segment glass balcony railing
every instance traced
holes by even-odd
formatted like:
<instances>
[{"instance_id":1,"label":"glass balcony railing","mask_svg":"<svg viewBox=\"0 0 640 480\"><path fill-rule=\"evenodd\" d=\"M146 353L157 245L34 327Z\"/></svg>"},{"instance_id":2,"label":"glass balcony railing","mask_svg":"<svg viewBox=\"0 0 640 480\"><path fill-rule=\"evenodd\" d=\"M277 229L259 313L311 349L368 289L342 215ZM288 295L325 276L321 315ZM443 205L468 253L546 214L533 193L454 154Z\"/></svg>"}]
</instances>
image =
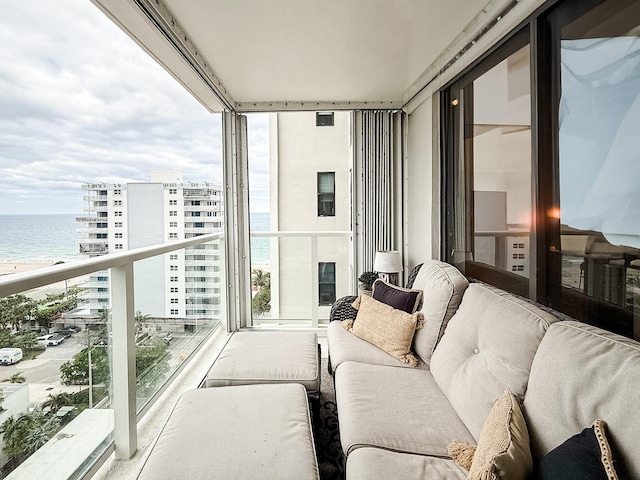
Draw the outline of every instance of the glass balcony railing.
<instances>
[{"instance_id":1,"label":"glass balcony railing","mask_svg":"<svg viewBox=\"0 0 640 480\"><path fill-rule=\"evenodd\" d=\"M0 300L10 299L34 307L29 322L2 329L0 339L7 346L21 348L24 358L16 364L2 367L7 378L0 383L5 408L0 413L0 431L4 432L4 441L24 442L31 438L39 438L23 451L4 449L0 459L5 466L0 476L13 479L42 478L56 479L81 478L96 459L115 449L116 458L129 458L137 449L137 420L189 362L199 348L221 325L221 320L226 317L226 290L218 287L225 282L225 248L223 234L209 234L186 240L132 250L0 277ZM189 292L184 287L185 272L166 272L165 267L192 248L216 254L220 270L215 288L207 281L192 287L211 293L203 304L202 295ZM37 337L59 331L63 340L50 343ZM88 288L97 272L101 272L99 278L110 277L108 282L100 281L100 289ZM25 432L12 425L31 425L34 431ZM24 326L42 329L39 333L25 333ZM28 388L15 388L14 381L23 381ZM88 306L95 304L102 307L92 312Z\"/></svg>"},{"instance_id":2,"label":"glass balcony railing","mask_svg":"<svg viewBox=\"0 0 640 480\"><path fill-rule=\"evenodd\" d=\"M348 231L254 231L250 233L252 257L252 318L254 326L261 325L302 326L315 328L324 323L328 323L331 304L339 297L356 294L354 271L352 232Z\"/></svg>"}]
</instances>

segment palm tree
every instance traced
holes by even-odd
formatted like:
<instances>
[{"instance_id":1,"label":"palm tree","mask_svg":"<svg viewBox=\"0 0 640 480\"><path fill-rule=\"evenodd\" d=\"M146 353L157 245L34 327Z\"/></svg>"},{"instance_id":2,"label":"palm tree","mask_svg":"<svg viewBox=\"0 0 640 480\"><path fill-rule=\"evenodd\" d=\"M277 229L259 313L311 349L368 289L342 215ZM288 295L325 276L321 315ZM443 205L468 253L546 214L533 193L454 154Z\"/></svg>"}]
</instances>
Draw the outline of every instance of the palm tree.
<instances>
[{"instance_id":1,"label":"palm tree","mask_svg":"<svg viewBox=\"0 0 640 480\"><path fill-rule=\"evenodd\" d=\"M24 376L23 376L19 373L14 373L11 377L3 379L2 382L15 383L24 383L26 380Z\"/></svg>"},{"instance_id":2,"label":"palm tree","mask_svg":"<svg viewBox=\"0 0 640 480\"><path fill-rule=\"evenodd\" d=\"M142 333L143 328L145 324L151 317L151 316L147 314L143 315L141 311L137 310L135 314L134 321L135 319L135 338L137 342Z\"/></svg>"},{"instance_id":3,"label":"palm tree","mask_svg":"<svg viewBox=\"0 0 640 480\"><path fill-rule=\"evenodd\" d=\"M49 407L53 413L57 412L62 406L73 405L73 397L68 393L63 392L58 394L49 394L48 399L42 404L42 408Z\"/></svg>"}]
</instances>

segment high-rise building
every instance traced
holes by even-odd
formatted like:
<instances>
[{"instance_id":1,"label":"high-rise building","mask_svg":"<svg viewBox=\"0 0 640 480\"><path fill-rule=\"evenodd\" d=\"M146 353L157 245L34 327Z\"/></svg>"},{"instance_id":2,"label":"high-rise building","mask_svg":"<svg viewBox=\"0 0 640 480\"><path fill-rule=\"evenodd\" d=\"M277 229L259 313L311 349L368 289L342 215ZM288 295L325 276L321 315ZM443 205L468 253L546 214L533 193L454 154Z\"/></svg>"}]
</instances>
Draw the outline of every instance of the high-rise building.
<instances>
[{"instance_id":1,"label":"high-rise building","mask_svg":"<svg viewBox=\"0 0 640 480\"><path fill-rule=\"evenodd\" d=\"M270 114L270 172L272 172L270 194L270 230L284 232L344 232L351 230L352 210L352 178L353 148L351 136L351 112L286 112ZM332 303L341 296L353 293L349 288L353 274L351 238L343 236L313 236L283 237L271 243L271 317L283 319L307 319L314 302L320 319L328 319ZM317 268L317 283L307 281L314 276ZM310 257L315 264L309 265Z\"/></svg>"},{"instance_id":2,"label":"high-rise building","mask_svg":"<svg viewBox=\"0 0 640 480\"><path fill-rule=\"evenodd\" d=\"M223 231L223 202L221 189L209 183L184 183L180 172L169 170L153 170L151 174L151 181L146 183L89 183L84 185L87 216L77 218L78 222L86 225L77 231L85 236L79 240L79 250L82 255L94 256L153 245ZM134 264L135 292L135 310L154 319L167 319L170 323L186 330L192 330L198 318L208 318L219 315L221 288L221 259L219 244L213 241ZM110 308L109 279L107 270L90 275L84 295L90 315L99 316Z\"/></svg>"}]
</instances>

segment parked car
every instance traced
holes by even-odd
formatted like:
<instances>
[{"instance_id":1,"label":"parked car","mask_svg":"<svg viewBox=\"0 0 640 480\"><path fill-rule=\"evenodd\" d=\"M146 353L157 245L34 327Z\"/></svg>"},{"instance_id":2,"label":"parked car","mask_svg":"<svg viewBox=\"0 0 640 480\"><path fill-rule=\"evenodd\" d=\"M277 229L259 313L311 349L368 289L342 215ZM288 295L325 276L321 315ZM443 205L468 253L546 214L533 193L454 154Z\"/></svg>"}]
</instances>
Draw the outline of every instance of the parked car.
<instances>
[{"instance_id":1,"label":"parked car","mask_svg":"<svg viewBox=\"0 0 640 480\"><path fill-rule=\"evenodd\" d=\"M37 344L44 346L56 346L63 342L65 338L64 336L55 334L48 334L36 338Z\"/></svg>"},{"instance_id":2,"label":"parked car","mask_svg":"<svg viewBox=\"0 0 640 480\"><path fill-rule=\"evenodd\" d=\"M21 348L2 348L0 351L0 365L11 365L19 362L23 357L23 353Z\"/></svg>"},{"instance_id":3,"label":"parked car","mask_svg":"<svg viewBox=\"0 0 640 480\"><path fill-rule=\"evenodd\" d=\"M59 330L53 333L66 337L64 338L67 338L76 333L76 330L72 329L62 329L64 330Z\"/></svg>"}]
</instances>

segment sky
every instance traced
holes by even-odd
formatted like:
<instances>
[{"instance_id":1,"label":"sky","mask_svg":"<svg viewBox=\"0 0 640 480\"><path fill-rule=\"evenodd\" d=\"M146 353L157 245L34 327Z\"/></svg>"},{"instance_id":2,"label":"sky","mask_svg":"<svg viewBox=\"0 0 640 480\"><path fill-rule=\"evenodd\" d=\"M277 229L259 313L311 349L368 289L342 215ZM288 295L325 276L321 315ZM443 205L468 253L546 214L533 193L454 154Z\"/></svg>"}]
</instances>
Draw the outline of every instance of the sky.
<instances>
[{"instance_id":1,"label":"sky","mask_svg":"<svg viewBox=\"0 0 640 480\"><path fill-rule=\"evenodd\" d=\"M119 183L149 180L151 169L176 169L181 171L186 182L209 182L222 185L221 115L209 112L148 55L88 0L3 0L0 23L0 214L81 213L84 206L82 184L97 182ZM268 117L264 115L249 116L249 142L251 211L268 211Z\"/></svg>"}]
</instances>

